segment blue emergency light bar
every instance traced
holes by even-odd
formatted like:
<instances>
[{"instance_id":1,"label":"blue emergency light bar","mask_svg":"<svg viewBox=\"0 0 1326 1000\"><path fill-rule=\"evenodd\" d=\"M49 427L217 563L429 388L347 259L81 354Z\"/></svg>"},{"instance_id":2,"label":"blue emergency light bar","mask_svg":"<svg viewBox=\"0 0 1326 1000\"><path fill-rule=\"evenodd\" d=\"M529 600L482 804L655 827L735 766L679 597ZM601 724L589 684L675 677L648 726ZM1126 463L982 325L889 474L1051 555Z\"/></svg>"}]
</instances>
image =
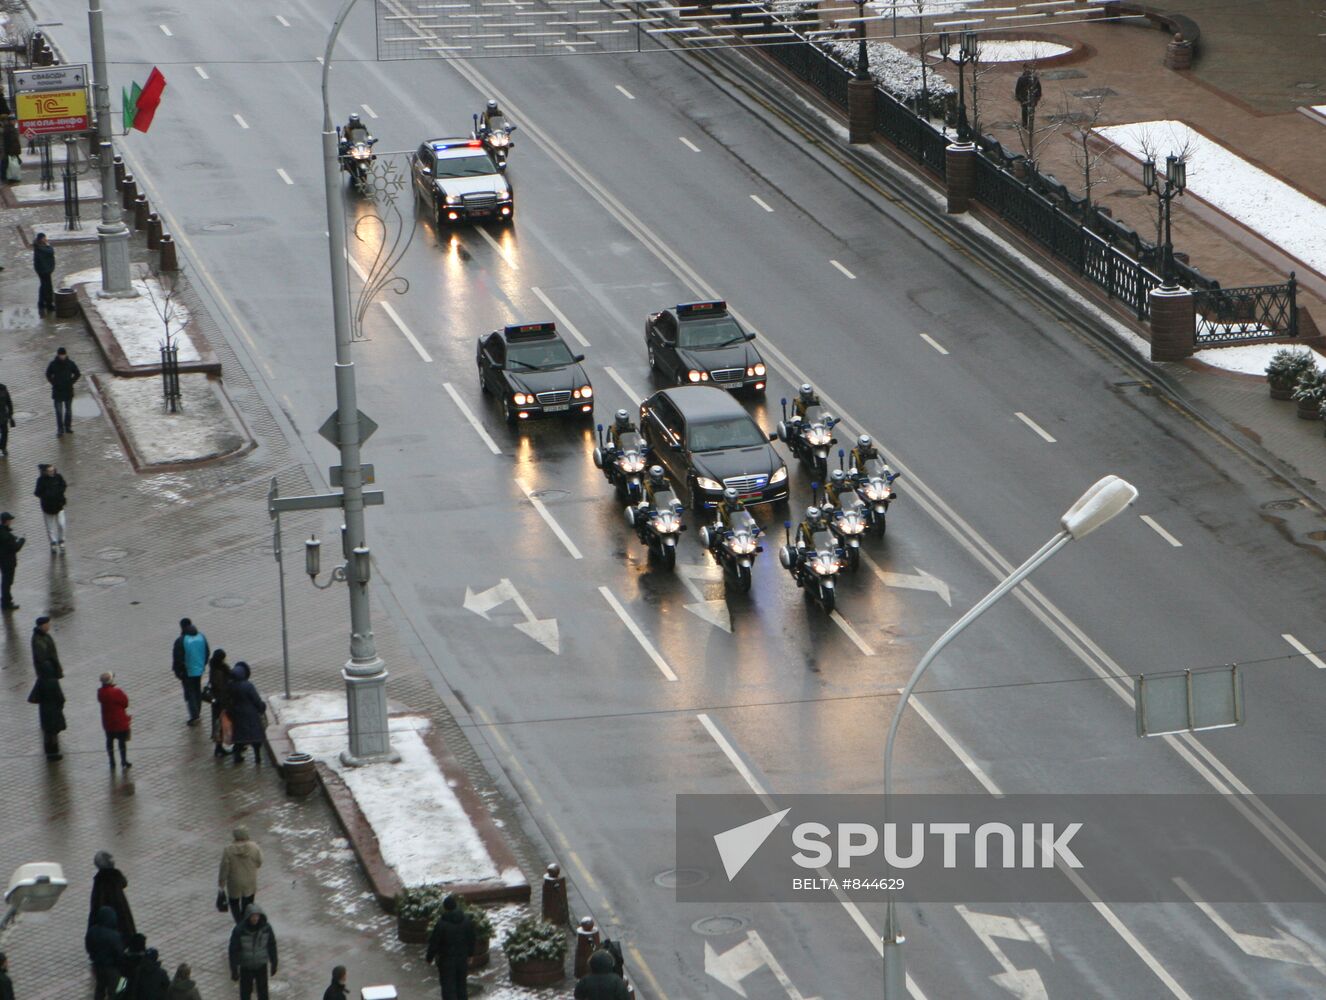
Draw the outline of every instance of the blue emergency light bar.
<instances>
[{"instance_id":1,"label":"blue emergency light bar","mask_svg":"<svg viewBox=\"0 0 1326 1000\"><path fill-rule=\"evenodd\" d=\"M698 316L722 314L726 312L726 302L722 300L682 303L676 306L676 311L679 318L689 318Z\"/></svg>"},{"instance_id":2,"label":"blue emergency light bar","mask_svg":"<svg viewBox=\"0 0 1326 1000\"><path fill-rule=\"evenodd\" d=\"M556 325L553 321L544 323L530 324L508 325L504 327L504 333L507 341L516 341L547 338L556 334Z\"/></svg>"}]
</instances>

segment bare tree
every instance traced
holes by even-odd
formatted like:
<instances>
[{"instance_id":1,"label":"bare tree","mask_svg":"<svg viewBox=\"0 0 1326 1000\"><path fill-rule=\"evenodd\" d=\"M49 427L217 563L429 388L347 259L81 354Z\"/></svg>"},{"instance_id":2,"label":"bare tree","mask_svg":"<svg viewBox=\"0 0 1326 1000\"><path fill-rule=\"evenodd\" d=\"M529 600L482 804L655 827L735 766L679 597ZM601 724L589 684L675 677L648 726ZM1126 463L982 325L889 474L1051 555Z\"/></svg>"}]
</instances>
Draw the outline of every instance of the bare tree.
<instances>
[{"instance_id":1,"label":"bare tree","mask_svg":"<svg viewBox=\"0 0 1326 1000\"><path fill-rule=\"evenodd\" d=\"M1088 209L1093 203L1092 193L1095 188L1111 179L1103 167L1109 154L1115 147L1114 143L1097 134L1096 129L1104 115L1105 95L1096 91L1078 99L1083 110L1076 112L1072 110L1066 93L1062 100L1063 112L1061 120L1064 126L1063 138L1071 145L1073 159L1082 177L1082 192ZM1093 138L1096 144L1093 149Z\"/></svg>"},{"instance_id":2,"label":"bare tree","mask_svg":"<svg viewBox=\"0 0 1326 1000\"><path fill-rule=\"evenodd\" d=\"M183 274L183 268L173 272L155 271L152 279L144 282L148 297L162 324L164 339L160 343L164 396L169 412L177 412L181 394L179 386L176 337L186 325L188 313L178 300Z\"/></svg>"},{"instance_id":3,"label":"bare tree","mask_svg":"<svg viewBox=\"0 0 1326 1000\"><path fill-rule=\"evenodd\" d=\"M1185 126L1183 133L1176 135L1172 130L1161 136L1154 130L1138 128L1132 133L1144 158L1156 164L1157 182L1163 189L1165 176L1165 161L1170 155L1191 165L1196 157L1193 135ZM1164 242L1164 221L1165 215L1164 202L1156 197L1155 214L1155 246L1162 246Z\"/></svg>"},{"instance_id":4,"label":"bare tree","mask_svg":"<svg viewBox=\"0 0 1326 1000\"><path fill-rule=\"evenodd\" d=\"M980 123L982 102L981 83L992 70L998 67L999 63L986 63L981 60L979 47L975 57L968 66L970 101L970 126L972 134L977 137L981 135Z\"/></svg>"}]
</instances>

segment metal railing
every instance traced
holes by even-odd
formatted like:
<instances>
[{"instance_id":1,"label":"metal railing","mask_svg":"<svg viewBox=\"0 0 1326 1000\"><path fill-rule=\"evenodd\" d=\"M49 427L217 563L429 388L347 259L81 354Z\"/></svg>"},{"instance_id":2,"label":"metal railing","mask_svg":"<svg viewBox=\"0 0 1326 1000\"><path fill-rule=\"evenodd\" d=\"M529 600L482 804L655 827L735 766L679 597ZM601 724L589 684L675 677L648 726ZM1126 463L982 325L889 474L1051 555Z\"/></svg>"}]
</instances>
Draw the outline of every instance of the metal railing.
<instances>
[{"instance_id":1,"label":"metal railing","mask_svg":"<svg viewBox=\"0 0 1326 1000\"><path fill-rule=\"evenodd\" d=\"M1296 301L1296 279L1292 271L1288 281L1281 284L1198 290L1194 292L1194 303L1197 319L1196 341L1198 346L1216 346L1234 343L1246 343L1278 337L1296 337L1298 333Z\"/></svg>"}]
</instances>

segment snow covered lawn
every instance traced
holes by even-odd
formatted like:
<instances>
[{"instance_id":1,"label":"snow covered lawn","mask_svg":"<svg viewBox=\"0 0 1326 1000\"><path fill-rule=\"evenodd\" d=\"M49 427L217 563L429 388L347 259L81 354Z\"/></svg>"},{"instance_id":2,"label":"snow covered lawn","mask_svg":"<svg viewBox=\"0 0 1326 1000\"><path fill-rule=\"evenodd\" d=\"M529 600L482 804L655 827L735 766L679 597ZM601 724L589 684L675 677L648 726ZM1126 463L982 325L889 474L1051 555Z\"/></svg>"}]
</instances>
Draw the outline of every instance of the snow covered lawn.
<instances>
[{"instance_id":1,"label":"snow covered lawn","mask_svg":"<svg viewBox=\"0 0 1326 1000\"><path fill-rule=\"evenodd\" d=\"M1275 352L1289 345L1277 343L1262 345L1252 345L1201 350L1194 354L1195 359L1212 367L1228 371L1264 376L1266 368ZM1319 368L1326 368L1326 357L1313 350Z\"/></svg>"},{"instance_id":2,"label":"snow covered lawn","mask_svg":"<svg viewBox=\"0 0 1326 1000\"><path fill-rule=\"evenodd\" d=\"M115 418L141 466L183 464L237 451L246 445L246 438L234 428L229 414L205 374L183 373L180 378L182 397L181 413L165 413L161 379L153 377L128 378L102 375L97 378L97 387L113 409Z\"/></svg>"},{"instance_id":3,"label":"snow covered lawn","mask_svg":"<svg viewBox=\"0 0 1326 1000\"><path fill-rule=\"evenodd\" d=\"M134 298L96 298L97 310L121 348L129 364L137 366L155 366L161 363L160 348L165 338L165 326L157 309L165 304L165 293L156 278L133 278L132 285L138 296ZM172 303L171 333L178 347L178 359L181 365L201 361L201 356L185 329L190 319L189 311L177 298ZM77 284L95 284L99 289L101 278L100 267L68 275L64 282L71 287Z\"/></svg>"},{"instance_id":4,"label":"snow covered lawn","mask_svg":"<svg viewBox=\"0 0 1326 1000\"><path fill-rule=\"evenodd\" d=\"M1162 172L1165 157L1188 146L1187 191L1220 210L1319 273L1326 274L1326 205L1296 190L1179 121L1161 120L1097 128L1099 134L1139 161L1145 158L1144 146L1151 150Z\"/></svg>"},{"instance_id":5,"label":"snow covered lawn","mask_svg":"<svg viewBox=\"0 0 1326 1000\"><path fill-rule=\"evenodd\" d=\"M288 728L289 737L299 751L308 753L333 769L346 784L377 837L383 858L405 885L524 881L520 873L499 871L424 739L431 725L427 719L419 716L393 716L389 722L392 746L401 756L400 763L348 768L340 762L339 753L348 744L344 694L317 693L287 701L274 699L271 704Z\"/></svg>"},{"instance_id":6,"label":"snow covered lawn","mask_svg":"<svg viewBox=\"0 0 1326 1000\"><path fill-rule=\"evenodd\" d=\"M979 56L981 63L1001 63L1026 62L1046 59L1067 54L1072 51L1071 47L1049 41L1028 39L1007 40L993 39L980 39ZM941 58L940 52L936 50L930 54L937 60Z\"/></svg>"},{"instance_id":7,"label":"snow covered lawn","mask_svg":"<svg viewBox=\"0 0 1326 1000\"><path fill-rule=\"evenodd\" d=\"M917 99L922 93L921 63L917 56L885 41L868 40L869 71L881 88L901 100ZM850 66L855 66L858 47L857 40L825 40L819 44L837 57L838 61ZM937 96L954 92L954 88L934 70L927 73L926 88L930 95Z\"/></svg>"}]
</instances>

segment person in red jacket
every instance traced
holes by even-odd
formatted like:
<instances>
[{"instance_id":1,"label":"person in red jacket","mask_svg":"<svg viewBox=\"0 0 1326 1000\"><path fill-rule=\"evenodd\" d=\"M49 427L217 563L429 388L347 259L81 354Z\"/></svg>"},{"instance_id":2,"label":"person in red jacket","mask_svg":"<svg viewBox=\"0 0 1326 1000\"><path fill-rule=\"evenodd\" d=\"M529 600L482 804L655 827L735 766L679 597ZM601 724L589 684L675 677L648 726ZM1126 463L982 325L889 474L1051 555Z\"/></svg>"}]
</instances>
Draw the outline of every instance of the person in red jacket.
<instances>
[{"instance_id":1,"label":"person in red jacket","mask_svg":"<svg viewBox=\"0 0 1326 1000\"><path fill-rule=\"evenodd\" d=\"M121 766L126 772L132 765L127 759L126 744L130 737L131 717L127 712L129 702L126 693L115 684L114 673L106 672L100 676L101 685L97 697L101 709L102 723L105 734L106 750L112 771L115 767L114 745L118 743Z\"/></svg>"}]
</instances>

